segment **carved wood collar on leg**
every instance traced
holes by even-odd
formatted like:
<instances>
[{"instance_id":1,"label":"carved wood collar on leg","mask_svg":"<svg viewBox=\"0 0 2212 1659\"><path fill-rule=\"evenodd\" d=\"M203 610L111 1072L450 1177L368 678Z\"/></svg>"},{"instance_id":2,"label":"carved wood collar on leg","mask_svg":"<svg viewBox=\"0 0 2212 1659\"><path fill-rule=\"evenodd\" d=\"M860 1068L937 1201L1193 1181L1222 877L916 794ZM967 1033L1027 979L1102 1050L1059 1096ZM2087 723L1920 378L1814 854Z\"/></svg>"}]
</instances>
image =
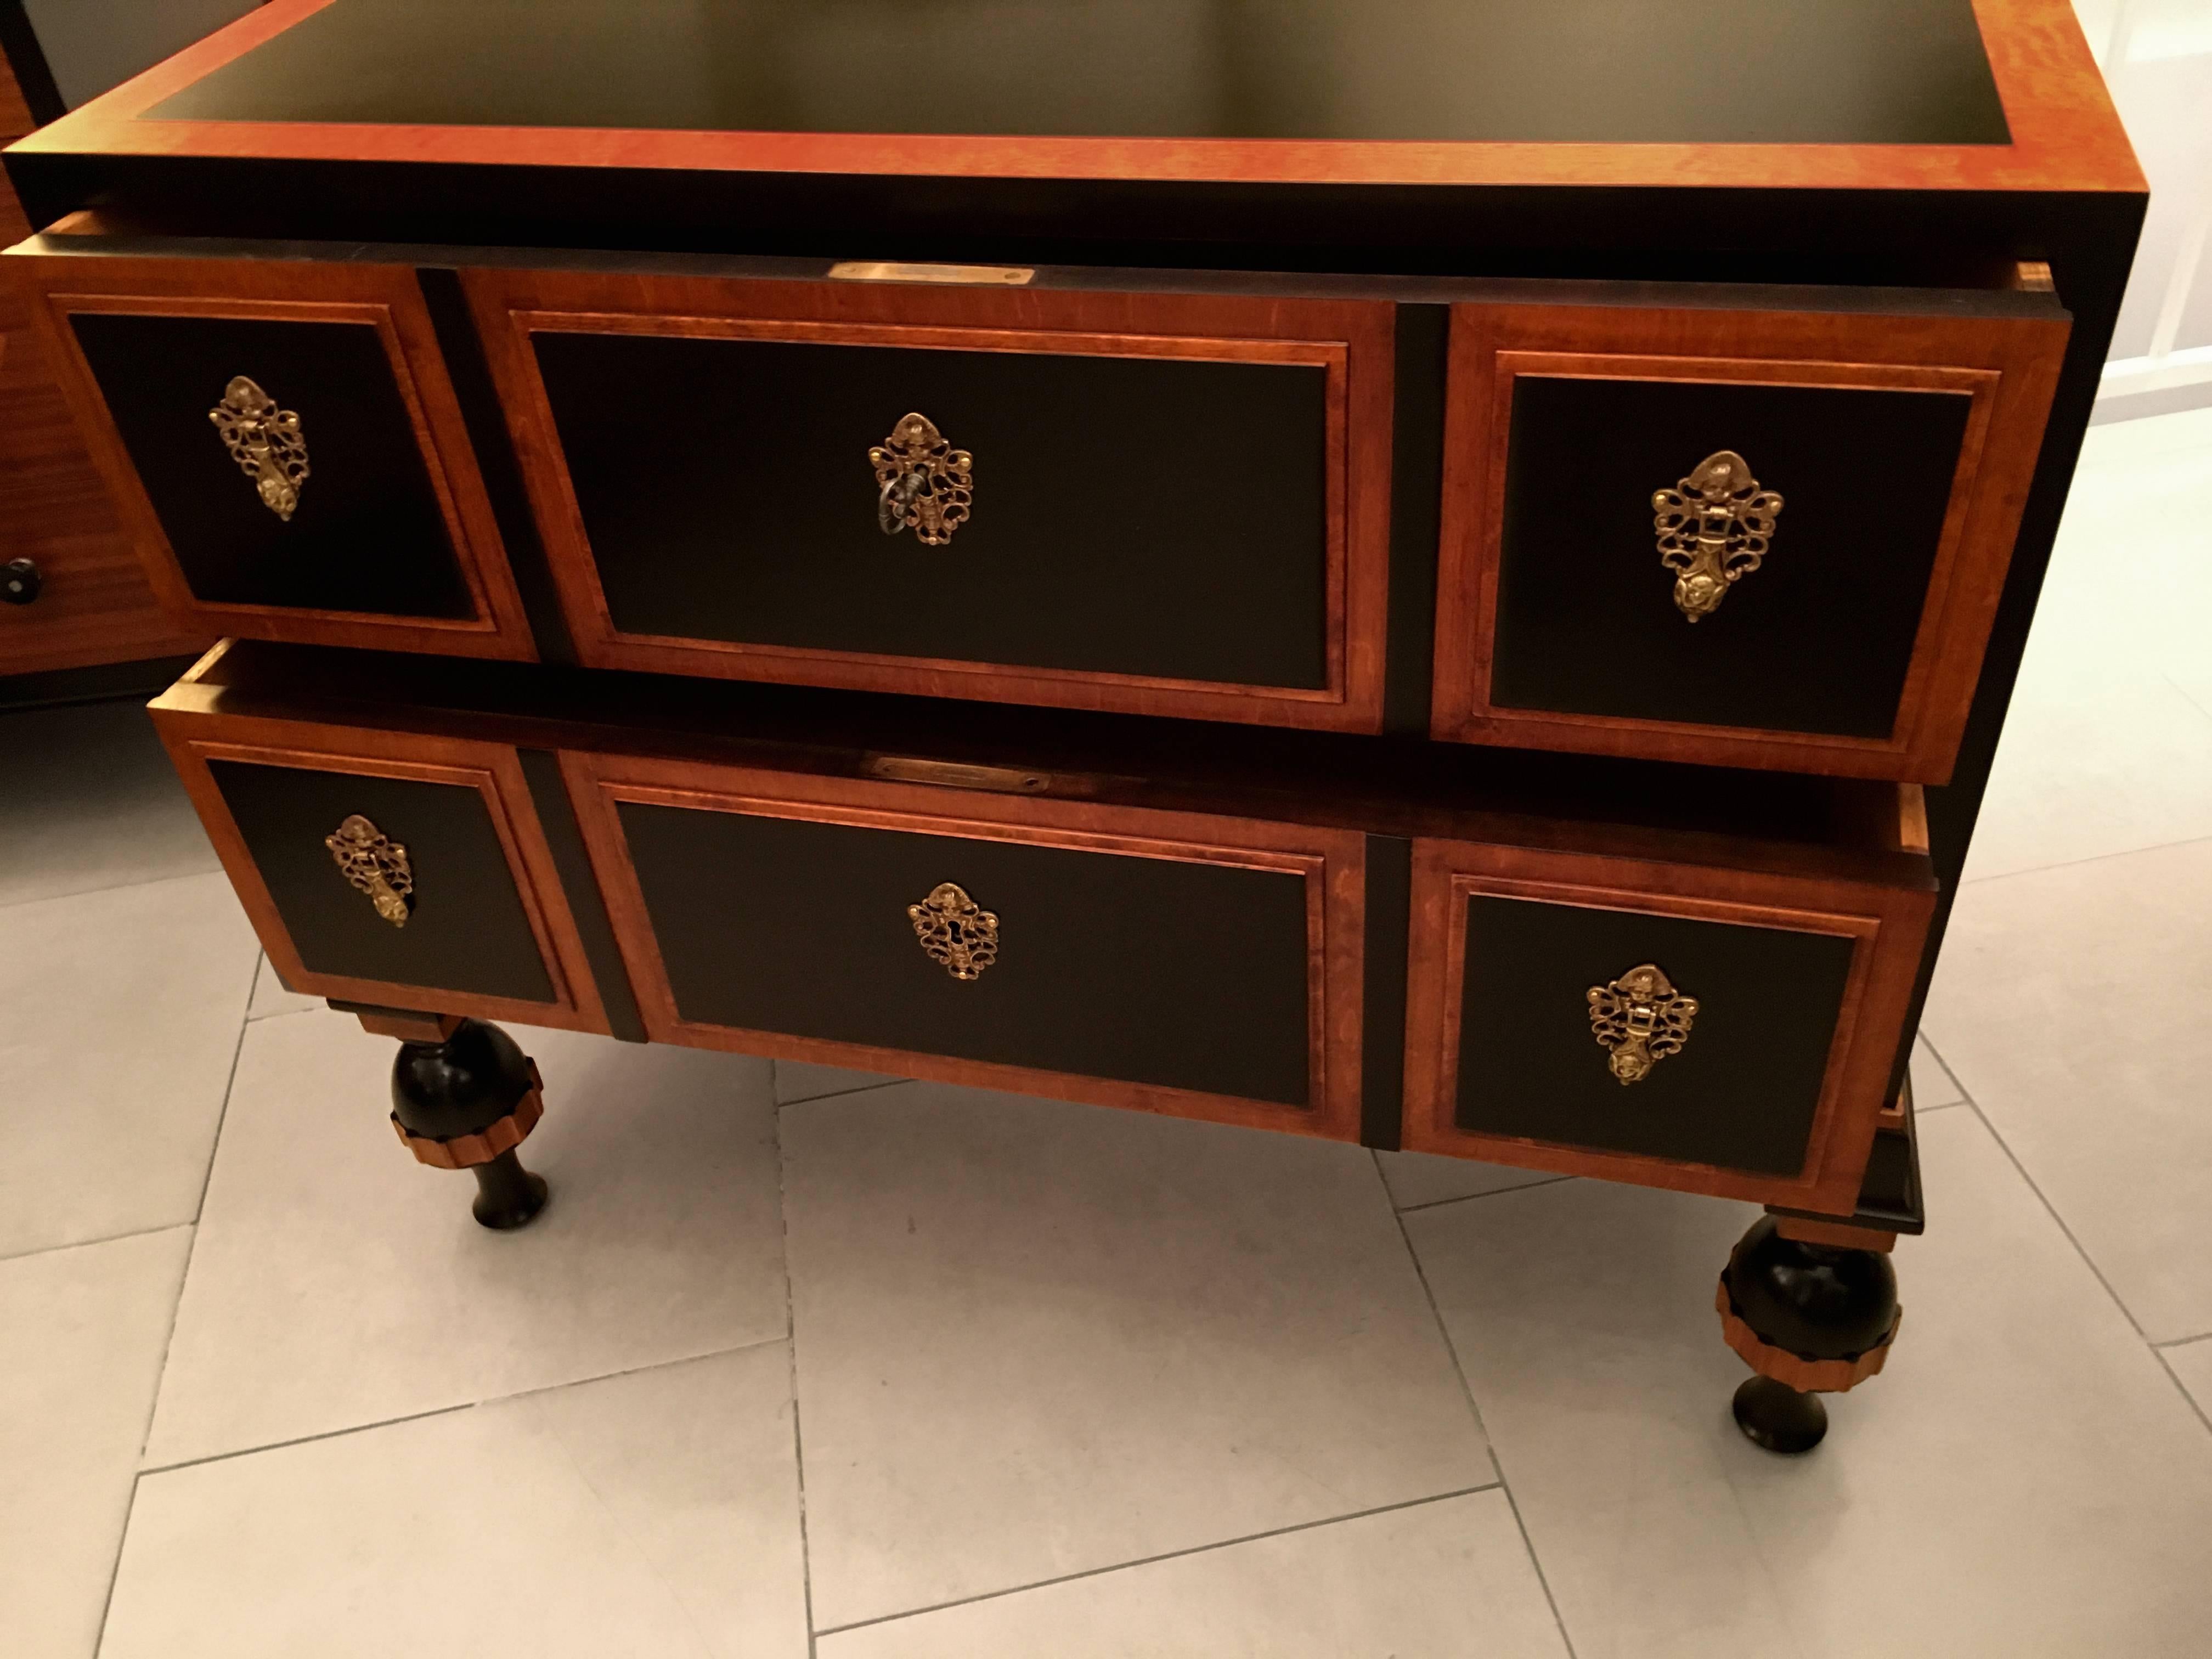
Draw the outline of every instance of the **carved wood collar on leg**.
<instances>
[{"instance_id":1,"label":"carved wood collar on leg","mask_svg":"<svg viewBox=\"0 0 2212 1659\"><path fill-rule=\"evenodd\" d=\"M1766 1449L1787 1454L1808 1451L1826 1435L1826 1414L1818 1394L1846 1391L1881 1370L1901 1321L1894 1273L1886 1252L1894 1235L1835 1226L1803 1227L1769 1216L1753 1224L1731 1254L1716 1296L1725 1341L1758 1374L1737 1389L1733 1413L1746 1436ZM1863 1249L1837 1242L1851 1231L1863 1235Z\"/></svg>"},{"instance_id":2,"label":"carved wood collar on leg","mask_svg":"<svg viewBox=\"0 0 2212 1659\"><path fill-rule=\"evenodd\" d=\"M500 1027L477 1019L351 1007L366 1030L401 1039L392 1076L392 1121L400 1139L421 1162L436 1168L473 1170L480 1189L471 1211L481 1225L504 1231L525 1225L543 1209L549 1195L545 1181L523 1169L514 1151L542 1117L542 1084L535 1064Z\"/></svg>"}]
</instances>

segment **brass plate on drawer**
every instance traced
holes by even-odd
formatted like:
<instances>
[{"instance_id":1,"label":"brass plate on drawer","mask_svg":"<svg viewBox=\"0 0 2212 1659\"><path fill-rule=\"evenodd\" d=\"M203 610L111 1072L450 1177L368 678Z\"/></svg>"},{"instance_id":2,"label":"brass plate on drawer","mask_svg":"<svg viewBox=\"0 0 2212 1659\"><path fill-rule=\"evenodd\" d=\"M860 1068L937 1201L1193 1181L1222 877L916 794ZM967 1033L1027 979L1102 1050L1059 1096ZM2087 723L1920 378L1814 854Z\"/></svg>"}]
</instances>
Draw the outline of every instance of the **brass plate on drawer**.
<instances>
[{"instance_id":1,"label":"brass plate on drawer","mask_svg":"<svg viewBox=\"0 0 2212 1659\"><path fill-rule=\"evenodd\" d=\"M1035 277L1035 269L981 265L891 262L843 261L832 265L828 274L830 279L848 281L920 283L947 284L1020 286L1030 283Z\"/></svg>"},{"instance_id":2,"label":"brass plate on drawer","mask_svg":"<svg viewBox=\"0 0 2212 1659\"><path fill-rule=\"evenodd\" d=\"M289 522L300 502L300 492L310 474L309 456L298 413L283 409L251 378L241 375L230 379L221 402L207 412L233 459L254 483L260 499L280 520Z\"/></svg>"},{"instance_id":3,"label":"brass plate on drawer","mask_svg":"<svg viewBox=\"0 0 2212 1659\"><path fill-rule=\"evenodd\" d=\"M1044 793L1051 789L1054 779L1048 773L1006 767L938 761L918 757L878 755L869 757L865 767L869 775L885 780L976 790L1029 794Z\"/></svg>"},{"instance_id":4,"label":"brass plate on drawer","mask_svg":"<svg viewBox=\"0 0 2212 1659\"><path fill-rule=\"evenodd\" d=\"M1623 1085L1634 1085L1647 1077L1659 1060L1680 1051L1687 1042L1699 1005L1697 999L1680 994L1668 975L1655 964L1644 963L1606 984L1588 988L1587 1000L1595 1040L1608 1052L1610 1070Z\"/></svg>"},{"instance_id":5,"label":"brass plate on drawer","mask_svg":"<svg viewBox=\"0 0 2212 1659\"><path fill-rule=\"evenodd\" d=\"M370 899L378 915L396 927L404 927L411 912L414 879L407 848L383 834L374 823L360 814L351 814L325 842L346 880Z\"/></svg>"},{"instance_id":6,"label":"brass plate on drawer","mask_svg":"<svg viewBox=\"0 0 2212 1659\"><path fill-rule=\"evenodd\" d=\"M924 952L957 981L973 981L994 963L998 956L1000 919L994 913L982 910L958 884L940 882L922 902L907 906L907 914Z\"/></svg>"}]
</instances>

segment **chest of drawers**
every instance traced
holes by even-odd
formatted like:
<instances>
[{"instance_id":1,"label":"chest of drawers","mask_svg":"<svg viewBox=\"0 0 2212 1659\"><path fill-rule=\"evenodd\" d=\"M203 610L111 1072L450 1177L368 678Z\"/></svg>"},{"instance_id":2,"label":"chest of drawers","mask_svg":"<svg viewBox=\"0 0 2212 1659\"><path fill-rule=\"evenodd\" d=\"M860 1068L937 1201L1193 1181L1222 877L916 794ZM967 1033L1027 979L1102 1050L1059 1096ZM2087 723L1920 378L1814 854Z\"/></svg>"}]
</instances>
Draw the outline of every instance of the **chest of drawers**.
<instances>
[{"instance_id":1,"label":"chest of drawers","mask_svg":"<svg viewBox=\"0 0 2212 1659\"><path fill-rule=\"evenodd\" d=\"M388 0L281 0L9 154L42 231L5 258L171 613L229 640L154 707L181 774L280 972L400 1040L394 1123L423 1161L478 1171L480 1219L519 1225L544 1199L514 1150L544 1109L537 1073L494 1019L822 1061L1750 1199L1769 1206L1722 1279L1723 1334L1753 1366L1738 1421L1777 1449L1818 1438L1818 1400L1880 1370L1896 1319L1887 1247L1922 1224L1905 1063L2126 270L2143 191L2063 0L1917 0L1793 9L1732 75L1696 43L1729 7L1610 21L1603 54L1505 7L1305 9L1154 52L1102 103L1082 17L1043 7L994 43L994 69L901 101L897 19L829 58L805 8L536 6L526 73L504 6L432 16ZM1160 20L1135 9L1119 49L1139 54Z\"/></svg>"}]
</instances>

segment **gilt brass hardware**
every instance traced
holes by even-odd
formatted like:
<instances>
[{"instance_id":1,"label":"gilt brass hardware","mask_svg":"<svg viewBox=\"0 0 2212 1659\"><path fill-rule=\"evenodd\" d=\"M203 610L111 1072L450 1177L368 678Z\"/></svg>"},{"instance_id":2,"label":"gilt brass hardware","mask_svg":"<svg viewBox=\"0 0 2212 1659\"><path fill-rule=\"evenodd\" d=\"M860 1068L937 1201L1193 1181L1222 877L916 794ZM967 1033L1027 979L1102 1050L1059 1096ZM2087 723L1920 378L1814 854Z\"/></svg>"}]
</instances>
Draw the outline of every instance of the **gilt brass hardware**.
<instances>
[{"instance_id":1,"label":"gilt brass hardware","mask_svg":"<svg viewBox=\"0 0 2212 1659\"><path fill-rule=\"evenodd\" d=\"M882 446L872 447L868 454L879 487L878 525L885 535L895 535L909 527L926 545L947 544L956 529L969 517L972 502L972 457L969 452L951 449L933 422L917 412L902 417Z\"/></svg>"},{"instance_id":2,"label":"gilt brass hardware","mask_svg":"<svg viewBox=\"0 0 2212 1659\"><path fill-rule=\"evenodd\" d=\"M229 380L222 402L208 412L232 458L255 485L262 502L282 520L289 522L299 505L300 491L310 474L309 458L298 413L280 408L256 382L242 374Z\"/></svg>"},{"instance_id":3,"label":"gilt brass hardware","mask_svg":"<svg viewBox=\"0 0 2212 1659\"><path fill-rule=\"evenodd\" d=\"M843 261L833 264L827 274L831 280L939 283L943 284L1019 286L1030 283L1036 275L1034 268L942 264L864 261Z\"/></svg>"},{"instance_id":4,"label":"gilt brass hardware","mask_svg":"<svg viewBox=\"0 0 2212 1659\"><path fill-rule=\"evenodd\" d=\"M957 981L974 981L997 959L1000 918L980 908L963 889L953 883L943 883L935 887L923 902L908 906L907 913L924 951Z\"/></svg>"},{"instance_id":5,"label":"gilt brass hardware","mask_svg":"<svg viewBox=\"0 0 2212 1659\"><path fill-rule=\"evenodd\" d=\"M1779 493L1762 489L1741 454L1723 450L1710 455L1674 488L1656 490L1652 497L1658 549L1663 565L1677 573L1674 599L1692 624L1718 608L1731 585L1759 568L1767 552L1784 501Z\"/></svg>"},{"instance_id":6,"label":"gilt brass hardware","mask_svg":"<svg viewBox=\"0 0 2212 1659\"><path fill-rule=\"evenodd\" d=\"M347 816L336 832L324 840L347 882L370 898L378 915L396 927L404 927L411 912L414 880L406 847L392 841L364 817L357 814Z\"/></svg>"},{"instance_id":7,"label":"gilt brass hardware","mask_svg":"<svg viewBox=\"0 0 2212 1659\"><path fill-rule=\"evenodd\" d=\"M876 755L867 759L866 769L872 776L886 780L979 790L1031 794L1047 793L1052 786L1051 775L1014 768L938 761L918 757Z\"/></svg>"},{"instance_id":8,"label":"gilt brass hardware","mask_svg":"<svg viewBox=\"0 0 2212 1659\"><path fill-rule=\"evenodd\" d=\"M1679 994L1666 973L1652 963L1634 966L1615 980L1588 989L1589 1013L1595 1041L1608 1052L1611 1073L1626 1086L1641 1081L1660 1060L1680 1051L1686 1043L1699 1006L1696 999Z\"/></svg>"}]
</instances>

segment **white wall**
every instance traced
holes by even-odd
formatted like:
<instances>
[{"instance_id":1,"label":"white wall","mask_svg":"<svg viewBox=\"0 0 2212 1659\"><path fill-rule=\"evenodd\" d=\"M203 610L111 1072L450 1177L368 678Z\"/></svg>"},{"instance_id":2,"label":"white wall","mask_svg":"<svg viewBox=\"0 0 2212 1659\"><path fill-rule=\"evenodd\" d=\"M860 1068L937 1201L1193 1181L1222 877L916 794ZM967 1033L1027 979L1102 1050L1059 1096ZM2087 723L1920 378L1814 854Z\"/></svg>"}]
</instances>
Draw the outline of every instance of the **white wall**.
<instances>
[{"instance_id":1,"label":"white wall","mask_svg":"<svg viewBox=\"0 0 2212 1659\"><path fill-rule=\"evenodd\" d=\"M2212 0L2074 0L2150 185L2152 199L2133 275L2118 325L2100 401L2100 420L2212 404Z\"/></svg>"}]
</instances>

